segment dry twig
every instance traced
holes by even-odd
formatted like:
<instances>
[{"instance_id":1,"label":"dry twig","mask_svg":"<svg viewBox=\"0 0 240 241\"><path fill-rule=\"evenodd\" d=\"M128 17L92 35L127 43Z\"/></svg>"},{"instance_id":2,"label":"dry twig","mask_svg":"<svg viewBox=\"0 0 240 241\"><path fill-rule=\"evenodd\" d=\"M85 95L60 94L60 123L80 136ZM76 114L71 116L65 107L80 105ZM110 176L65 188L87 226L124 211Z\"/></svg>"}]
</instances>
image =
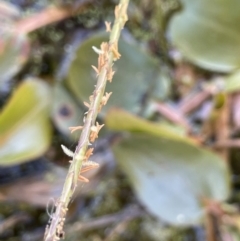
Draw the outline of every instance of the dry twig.
<instances>
[{"instance_id":1,"label":"dry twig","mask_svg":"<svg viewBox=\"0 0 240 241\"><path fill-rule=\"evenodd\" d=\"M192 129L191 128L187 121L187 120L181 112L180 112L176 109L164 103L159 102L155 102L155 110L159 113L163 115L164 117L172 122L181 126L188 132Z\"/></svg>"},{"instance_id":2,"label":"dry twig","mask_svg":"<svg viewBox=\"0 0 240 241\"><path fill-rule=\"evenodd\" d=\"M36 13L30 16L20 20L14 26L16 30L20 33L24 33L26 34L52 23L57 22L62 20L80 13L82 11L89 5L90 1L86 1L82 3L76 8L73 4L73 6L64 6L50 7L46 9L39 13Z\"/></svg>"},{"instance_id":3,"label":"dry twig","mask_svg":"<svg viewBox=\"0 0 240 241\"><path fill-rule=\"evenodd\" d=\"M71 233L87 231L105 227L113 224L125 222L141 216L145 213L137 206L135 205L130 205L123 210L117 213L112 214L103 216L87 222L81 223L77 223L68 228L70 233Z\"/></svg>"},{"instance_id":4,"label":"dry twig","mask_svg":"<svg viewBox=\"0 0 240 241\"><path fill-rule=\"evenodd\" d=\"M24 222L29 220L29 218L26 214L20 213L13 215L1 222L0 223L0 234L3 234L6 230L11 229L13 229L14 226L20 222Z\"/></svg>"}]
</instances>

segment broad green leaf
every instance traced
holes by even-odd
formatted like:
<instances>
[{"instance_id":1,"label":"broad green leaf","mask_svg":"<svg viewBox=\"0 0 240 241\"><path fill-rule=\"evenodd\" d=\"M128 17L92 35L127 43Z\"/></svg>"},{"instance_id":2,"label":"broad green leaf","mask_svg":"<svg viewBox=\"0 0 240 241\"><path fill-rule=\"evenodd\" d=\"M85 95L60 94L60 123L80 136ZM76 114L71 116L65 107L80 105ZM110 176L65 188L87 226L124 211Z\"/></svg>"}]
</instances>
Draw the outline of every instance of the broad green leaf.
<instances>
[{"instance_id":1,"label":"broad green leaf","mask_svg":"<svg viewBox=\"0 0 240 241\"><path fill-rule=\"evenodd\" d=\"M240 66L240 16L239 12L240 6L240 1L236 0L180 0L183 4L182 11L174 15L170 22L169 29L169 34L173 44L177 46L189 60L202 67L210 70L228 72L233 70Z\"/></svg>"},{"instance_id":2,"label":"broad green leaf","mask_svg":"<svg viewBox=\"0 0 240 241\"><path fill-rule=\"evenodd\" d=\"M229 93L240 91L240 70L237 71L230 75L226 77L225 78L225 90L228 94Z\"/></svg>"},{"instance_id":3,"label":"broad green leaf","mask_svg":"<svg viewBox=\"0 0 240 241\"><path fill-rule=\"evenodd\" d=\"M127 175L133 186L140 200L152 214L170 224L180 226L185 226L198 224L202 221L205 211L202 204L203 198L219 201L225 200L229 194L229 176L227 168L224 161L213 153L181 141L161 137L142 133L129 134L131 135L114 147L116 159Z\"/></svg>"},{"instance_id":4,"label":"broad green leaf","mask_svg":"<svg viewBox=\"0 0 240 241\"><path fill-rule=\"evenodd\" d=\"M163 66L161 66L161 72L160 70L157 76L156 74L156 81L150 94L151 94L151 97L155 99L162 100L166 99L171 95L171 91L172 81L170 71L173 71L167 68L169 67Z\"/></svg>"},{"instance_id":5,"label":"broad green leaf","mask_svg":"<svg viewBox=\"0 0 240 241\"><path fill-rule=\"evenodd\" d=\"M5 32L2 36L1 40L0 41L0 53L0 88L2 87L4 83L12 78L21 68L26 61L28 57L29 51L30 49L29 42L26 36L21 34L7 33ZM0 31L1 33L1 28Z\"/></svg>"},{"instance_id":6,"label":"broad green leaf","mask_svg":"<svg viewBox=\"0 0 240 241\"><path fill-rule=\"evenodd\" d=\"M64 134L75 140L79 137L78 133L77 132L72 134L70 132L69 127L76 126L80 125L82 123L84 114L84 110L79 107L76 102L66 89L64 87L62 84L56 84L53 91L53 100L52 113L52 117L53 121L59 130Z\"/></svg>"},{"instance_id":7,"label":"broad green leaf","mask_svg":"<svg viewBox=\"0 0 240 241\"><path fill-rule=\"evenodd\" d=\"M113 68L116 72L113 78L113 83L108 82L106 90L108 92L113 92L109 102L103 109L104 112L113 106L122 108L132 112L138 112L145 95L150 89L154 89L155 82L159 71L157 63L148 55L139 49L136 45L130 44L124 40L120 40L119 45L119 51L122 56L116 63ZM98 55L92 50L92 46L100 47L101 42L109 40L106 34L100 33L83 42L80 46L76 53L76 57L72 63L70 69L67 82L71 90L80 101L88 101L89 96L93 91L96 84L96 74L92 68L91 65L97 66L97 61Z\"/></svg>"},{"instance_id":8,"label":"broad green leaf","mask_svg":"<svg viewBox=\"0 0 240 241\"><path fill-rule=\"evenodd\" d=\"M174 129L170 128L165 125L153 123L123 111L113 109L107 114L105 122L107 127L112 130L119 131L126 131L131 132L119 143L113 147L116 158L120 165L126 173L130 180L140 200L147 208L151 213L171 224L176 225L191 225L201 222L204 212L201 202L204 198L220 201L224 200L228 197L229 189L229 175L224 160L211 152L197 146L188 138L180 135Z\"/></svg>"},{"instance_id":9,"label":"broad green leaf","mask_svg":"<svg viewBox=\"0 0 240 241\"><path fill-rule=\"evenodd\" d=\"M146 133L157 136L165 137L171 139L187 142L191 143L192 141L186 137L185 138L184 133L179 134L181 133L177 129L173 128L168 125L160 123L151 122L141 118L136 117L135 115L131 114L130 113L120 109L111 109L107 114L105 118L105 123L108 128L115 131L124 131L137 132Z\"/></svg>"},{"instance_id":10,"label":"broad green leaf","mask_svg":"<svg viewBox=\"0 0 240 241\"><path fill-rule=\"evenodd\" d=\"M0 22L1 20L0 31L1 36L0 43L0 90L4 85L4 83L12 78L21 68L26 61L28 57L30 50L30 45L28 39L26 35L22 34L15 29L15 24L16 20L20 18L20 11L13 5L9 3L4 2L0 2Z\"/></svg>"},{"instance_id":11,"label":"broad green leaf","mask_svg":"<svg viewBox=\"0 0 240 241\"><path fill-rule=\"evenodd\" d=\"M37 157L44 153L50 144L50 134L49 109L50 102L51 100L49 87L42 80L32 78L25 81L19 86L5 107L0 114L0 165L12 165L24 162Z\"/></svg>"}]
</instances>

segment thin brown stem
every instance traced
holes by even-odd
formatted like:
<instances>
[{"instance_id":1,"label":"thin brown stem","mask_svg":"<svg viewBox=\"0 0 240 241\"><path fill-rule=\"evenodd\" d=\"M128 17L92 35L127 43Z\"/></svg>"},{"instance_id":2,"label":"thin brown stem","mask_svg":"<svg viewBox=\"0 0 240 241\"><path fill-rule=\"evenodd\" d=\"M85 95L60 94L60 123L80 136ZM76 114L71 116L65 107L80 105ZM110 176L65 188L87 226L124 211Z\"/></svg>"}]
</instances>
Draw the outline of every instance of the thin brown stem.
<instances>
[{"instance_id":1,"label":"thin brown stem","mask_svg":"<svg viewBox=\"0 0 240 241\"><path fill-rule=\"evenodd\" d=\"M187 114L199 107L199 106L203 104L204 101L211 97L212 93L206 90L204 90L196 94L192 97L186 101L182 103L179 107L179 112L185 114Z\"/></svg>"},{"instance_id":2,"label":"thin brown stem","mask_svg":"<svg viewBox=\"0 0 240 241\"><path fill-rule=\"evenodd\" d=\"M142 216L144 213L138 206L134 205L130 205L123 210L117 213L112 214L93 219L83 223L78 222L69 227L69 232L71 233L82 232L101 228L114 224L125 221L129 220Z\"/></svg>"},{"instance_id":3,"label":"thin brown stem","mask_svg":"<svg viewBox=\"0 0 240 241\"><path fill-rule=\"evenodd\" d=\"M172 122L183 127L187 131L185 132L190 132L191 128L183 114L177 110L177 109L170 106L164 103L158 102L154 102L155 110L167 119Z\"/></svg>"},{"instance_id":4,"label":"thin brown stem","mask_svg":"<svg viewBox=\"0 0 240 241\"><path fill-rule=\"evenodd\" d=\"M213 220L213 216L212 218L211 214L207 213L205 217L205 222L206 236L206 240L209 241L214 241L218 240L216 238L214 227Z\"/></svg>"},{"instance_id":5,"label":"thin brown stem","mask_svg":"<svg viewBox=\"0 0 240 241\"><path fill-rule=\"evenodd\" d=\"M239 138L237 139L229 139L221 140L216 142L211 146L214 148L240 148L240 140Z\"/></svg>"},{"instance_id":6,"label":"thin brown stem","mask_svg":"<svg viewBox=\"0 0 240 241\"><path fill-rule=\"evenodd\" d=\"M46 9L39 13L36 13L30 16L20 20L15 24L15 28L17 32L26 34L52 23L57 22L80 13L83 9L85 9L90 2L88 1L83 3L76 8L74 6L50 7Z\"/></svg>"}]
</instances>

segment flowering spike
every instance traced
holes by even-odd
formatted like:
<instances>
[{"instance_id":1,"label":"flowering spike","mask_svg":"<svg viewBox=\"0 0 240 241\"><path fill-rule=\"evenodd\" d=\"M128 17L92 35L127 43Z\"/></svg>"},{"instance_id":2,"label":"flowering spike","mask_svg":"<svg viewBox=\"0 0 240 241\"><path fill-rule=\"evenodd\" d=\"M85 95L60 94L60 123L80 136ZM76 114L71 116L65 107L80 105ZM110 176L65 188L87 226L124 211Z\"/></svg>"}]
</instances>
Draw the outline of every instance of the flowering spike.
<instances>
[{"instance_id":1,"label":"flowering spike","mask_svg":"<svg viewBox=\"0 0 240 241\"><path fill-rule=\"evenodd\" d=\"M120 0L120 4L115 9L115 14L116 18L111 31L110 23L105 23L107 31L110 31L110 39L108 43L106 42L101 44L99 49L95 47L92 48L98 55L98 65L93 67L92 67L98 76L97 83L92 97L90 97L90 104L83 102L88 108L87 113L83 116L84 128L80 137L74 154L66 148L62 147L65 153L71 156L73 155L67 177L63 186L63 190L55 211L52 215L50 223L45 232L44 241L55 240L59 240L61 235L63 234L63 226L67 208L71 201L77 186L77 180L85 182L89 182L89 180L81 175L83 173L97 167L99 165L87 160L92 154L93 148L89 148L90 142L94 141L98 137L98 133L103 125L99 125L96 120L99 109L106 104L110 96L110 92L104 95L107 80L112 81L112 77L114 73L112 69L113 65L113 61L119 59L121 55L118 51L118 43L121 29L122 29L127 18L126 11L130 0ZM80 129L83 127L71 127L70 130L73 131Z\"/></svg>"},{"instance_id":2,"label":"flowering spike","mask_svg":"<svg viewBox=\"0 0 240 241\"><path fill-rule=\"evenodd\" d=\"M69 127L69 129L71 132L72 133L77 130L79 130L83 129L83 126L77 126L75 127Z\"/></svg>"},{"instance_id":3,"label":"flowering spike","mask_svg":"<svg viewBox=\"0 0 240 241\"><path fill-rule=\"evenodd\" d=\"M104 51L102 52L106 54L109 49L109 44L107 42L103 42L100 47L101 47L101 50Z\"/></svg>"},{"instance_id":4,"label":"flowering spike","mask_svg":"<svg viewBox=\"0 0 240 241\"><path fill-rule=\"evenodd\" d=\"M91 128L91 133L89 138L91 142L94 142L97 137L98 139L98 134L101 129L104 125L105 124L99 125L98 121L95 126L94 124Z\"/></svg>"},{"instance_id":5,"label":"flowering spike","mask_svg":"<svg viewBox=\"0 0 240 241\"><path fill-rule=\"evenodd\" d=\"M98 47L92 46L92 50L93 49L95 53L99 54L99 55L104 53L102 50L97 48Z\"/></svg>"},{"instance_id":6,"label":"flowering spike","mask_svg":"<svg viewBox=\"0 0 240 241\"><path fill-rule=\"evenodd\" d=\"M116 41L111 47L112 52L114 57L114 61L115 61L121 57L121 55L118 51L118 47Z\"/></svg>"},{"instance_id":7,"label":"flowering spike","mask_svg":"<svg viewBox=\"0 0 240 241\"><path fill-rule=\"evenodd\" d=\"M92 95L89 96L90 103L92 103L94 99L94 96Z\"/></svg>"},{"instance_id":8,"label":"flowering spike","mask_svg":"<svg viewBox=\"0 0 240 241\"><path fill-rule=\"evenodd\" d=\"M90 181L88 179L80 175L79 174L78 180L81 181L88 183Z\"/></svg>"},{"instance_id":9,"label":"flowering spike","mask_svg":"<svg viewBox=\"0 0 240 241\"><path fill-rule=\"evenodd\" d=\"M91 66L94 70L96 72L97 76L99 75L99 71L98 68L92 65Z\"/></svg>"},{"instance_id":10,"label":"flowering spike","mask_svg":"<svg viewBox=\"0 0 240 241\"><path fill-rule=\"evenodd\" d=\"M111 69L113 68L110 68L107 74L107 79L111 84L113 76L115 73L116 72Z\"/></svg>"},{"instance_id":11,"label":"flowering spike","mask_svg":"<svg viewBox=\"0 0 240 241\"><path fill-rule=\"evenodd\" d=\"M84 164L82 165L84 169L81 170L81 173L85 172L94 168L100 167L99 166L99 164L93 161L87 161L82 163Z\"/></svg>"},{"instance_id":12,"label":"flowering spike","mask_svg":"<svg viewBox=\"0 0 240 241\"><path fill-rule=\"evenodd\" d=\"M89 158L93 153L94 148L89 148L86 153L85 156L85 158L83 159L88 160Z\"/></svg>"},{"instance_id":13,"label":"flowering spike","mask_svg":"<svg viewBox=\"0 0 240 241\"><path fill-rule=\"evenodd\" d=\"M115 18L117 19L119 16L119 12L121 5L122 4L120 4L116 6L115 9Z\"/></svg>"},{"instance_id":14,"label":"flowering spike","mask_svg":"<svg viewBox=\"0 0 240 241\"><path fill-rule=\"evenodd\" d=\"M102 105L106 105L108 100L112 94L112 92L106 93L108 92L106 92L102 99Z\"/></svg>"},{"instance_id":15,"label":"flowering spike","mask_svg":"<svg viewBox=\"0 0 240 241\"><path fill-rule=\"evenodd\" d=\"M105 21L106 31L107 32L111 32L111 22L109 22Z\"/></svg>"},{"instance_id":16,"label":"flowering spike","mask_svg":"<svg viewBox=\"0 0 240 241\"><path fill-rule=\"evenodd\" d=\"M86 107L90 108L90 104L84 101L85 102L83 102Z\"/></svg>"},{"instance_id":17,"label":"flowering spike","mask_svg":"<svg viewBox=\"0 0 240 241\"><path fill-rule=\"evenodd\" d=\"M61 147L63 151L67 156L72 157L74 156L74 153L72 151L62 144Z\"/></svg>"},{"instance_id":18,"label":"flowering spike","mask_svg":"<svg viewBox=\"0 0 240 241\"><path fill-rule=\"evenodd\" d=\"M87 162L83 162L81 172L80 170L80 174L84 173L95 168L98 168L99 166L99 164L95 162L91 161L85 161ZM89 182L89 180L81 175L79 175L78 180L85 182Z\"/></svg>"}]
</instances>

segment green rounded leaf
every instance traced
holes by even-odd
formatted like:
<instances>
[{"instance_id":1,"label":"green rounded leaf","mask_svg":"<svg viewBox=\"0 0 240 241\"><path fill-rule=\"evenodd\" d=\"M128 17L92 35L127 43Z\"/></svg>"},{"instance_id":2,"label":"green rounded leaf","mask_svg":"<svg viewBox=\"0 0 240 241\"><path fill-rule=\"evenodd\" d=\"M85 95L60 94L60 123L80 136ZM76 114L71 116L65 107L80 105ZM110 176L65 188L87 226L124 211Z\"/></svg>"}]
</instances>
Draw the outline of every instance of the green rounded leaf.
<instances>
[{"instance_id":1,"label":"green rounded leaf","mask_svg":"<svg viewBox=\"0 0 240 241\"><path fill-rule=\"evenodd\" d=\"M175 140L155 136L142 133L138 134L134 133L114 147L114 152L118 162L129 178L140 200L153 215L173 225L181 226L194 225L202 221L205 211L202 204L204 198L220 201L225 200L229 194L229 175L224 160L210 152L189 144Z\"/></svg>"},{"instance_id":2,"label":"green rounded leaf","mask_svg":"<svg viewBox=\"0 0 240 241\"><path fill-rule=\"evenodd\" d=\"M187 58L199 66L210 70L226 72L231 71L240 66L240 16L239 12L240 6L240 1L236 0L180 0L183 4L183 10L179 13L175 14L170 22L169 30L170 38L174 44L179 48Z\"/></svg>"},{"instance_id":3,"label":"green rounded leaf","mask_svg":"<svg viewBox=\"0 0 240 241\"><path fill-rule=\"evenodd\" d=\"M108 128L115 131L128 131L136 133L136 132L140 133L147 133L153 135L164 137L171 139L187 142L191 143L192 141L185 136L184 137L184 133L180 133L179 130L168 125L161 123L151 122L144 119L138 117L132 114L121 109L112 108L107 114L105 118L105 123Z\"/></svg>"},{"instance_id":4,"label":"green rounded leaf","mask_svg":"<svg viewBox=\"0 0 240 241\"><path fill-rule=\"evenodd\" d=\"M9 31L4 33L1 40L0 41L1 48L3 48L0 52L0 88L5 82L9 80L20 70L27 59L29 54L30 46L28 39L25 35L18 33L18 34Z\"/></svg>"},{"instance_id":5,"label":"green rounded leaf","mask_svg":"<svg viewBox=\"0 0 240 241\"><path fill-rule=\"evenodd\" d=\"M0 2L0 19L1 23L0 28L1 37L0 42L0 89L4 84L5 82L9 80L20 70L22 66L26 61L28 57L30 50L30 45L28 39L26 35L19 32L15 29L15 25L16 21L20 18L21 14L18 8L10 3L4 2Z\"/></svg>"},{"instance_id":6,"label":"green rounded leaf","mask_svg":"<svg viewBox=\"0 0 240 241\"><path fill-rule=\"evenodd\" d=\"M113 83L107 83L106 92L114 92L107 105L103 109L103 113L112 106L124 108L132 112L137 112L141 106L141 103L148 90L153 88L156 80L158 67L155 61L148 55L142 51L135 45L131 44L124 40L119 40L119 51L122 56L116 63L113 68L116 72L113 78ZM99 47L102 41L108 41L106 34L100 33L88 39L82 43L76 53L76 57L72 63L69 71L67 84L68 84L71 90L80 101L88 101L89 96L93 91L96 84L96 74L91 65L97 66L97 61L98 55L92 50L92 46Z\"/></svg>"},{"instance_id":7,"label":"green rounded leaf","mask_svg":"<svg viewBox=\"0 0 240 241\"><path fill-rule=\"evenodd\" d=\"M213 153L195 145L189 138L179 135L179 132L160 123L154 123L140 118L124 111L112 109L107 115L105 123L109 129L117 131L128 131L130 134L125 137L122 141L113 147L117 160L128 176L141 202L145 205L150 212L159 218L173 225L192 225L200 222L204 214L204 209L201 202L204 198L220 201L224 200L228 197L229 191L229 173L225 161Z\"/></svg>"},{"instance_id":8,"label":"green rounded leaf","mask_svg":"<svg viewBox=\"0 0 240 241\"><path fill-rule=\"evenodd\" d=\"M0 114L0 165L12 165L27 161L44 153L48 147L50 143L51 132L49 118L49 107L51 99L49 86L48 86L42 81L38 79L28 79L22 83L14 93L12 97Z\"/></svg>"}]
</instances>

